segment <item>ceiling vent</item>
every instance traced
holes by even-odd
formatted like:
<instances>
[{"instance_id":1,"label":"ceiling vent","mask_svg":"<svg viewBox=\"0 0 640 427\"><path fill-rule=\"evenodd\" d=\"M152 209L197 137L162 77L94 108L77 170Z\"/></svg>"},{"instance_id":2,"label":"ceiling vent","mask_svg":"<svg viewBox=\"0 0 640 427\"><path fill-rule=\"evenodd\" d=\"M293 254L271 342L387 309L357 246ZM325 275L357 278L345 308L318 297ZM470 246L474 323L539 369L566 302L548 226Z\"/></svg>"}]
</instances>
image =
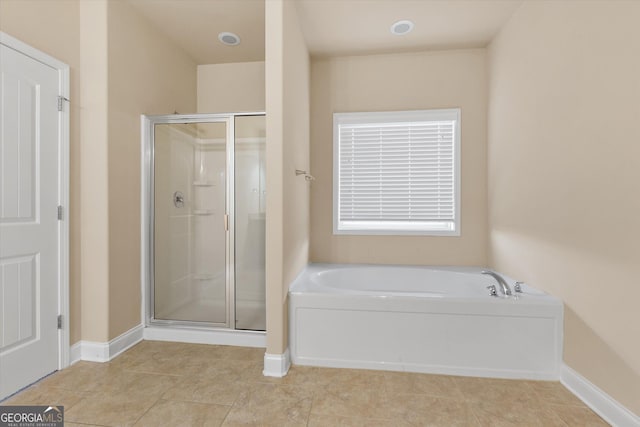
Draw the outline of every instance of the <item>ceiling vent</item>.
<instances>
[{"instance_id":1,"label":"ceiling vent","mask_svg":"<svg viewBox=\"0 0 640 427\"><path fill-rule=\"evenodd\" d=\"M231 46L235 46L239 44L240 44L240 37L237 35L233 33L229 32L222 32L218 34L218 38L220 42L226 45Z\"/></svg>"},{"instance_id":2,"label":"ceiling vent","mask_svg":"<svg viewBox=\"0 0 640 427\"><path fill-rule=\"evenodd\" d=\"M395 35L404 35L408 33L413 30L414 26L413 22L409 20L401 20L396 22L390 27L390 29L391 33Z\"/></svg>"}]
</instances>

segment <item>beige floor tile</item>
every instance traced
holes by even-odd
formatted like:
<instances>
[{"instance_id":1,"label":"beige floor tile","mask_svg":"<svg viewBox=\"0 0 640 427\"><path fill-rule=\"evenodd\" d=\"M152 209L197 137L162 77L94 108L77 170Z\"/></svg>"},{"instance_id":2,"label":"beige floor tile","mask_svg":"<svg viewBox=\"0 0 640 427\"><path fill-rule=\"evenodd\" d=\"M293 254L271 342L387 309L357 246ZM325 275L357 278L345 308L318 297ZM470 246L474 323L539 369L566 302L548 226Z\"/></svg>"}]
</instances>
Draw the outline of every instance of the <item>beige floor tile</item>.
<instances>
[{"instance_id":1,"label":"beige floor tile","mask_svg":"<svg viewBox=\"0 0 640 427\"><path fill-rule=\"evenodd\" d=\"M288 385L293 385L322 393L336 389L354 392L375 390L380 391L384 391L384 376L382 371L325 368L302 366L292 366L286 376L282 378L277 378L265 377L261 375L254 381L265 383Z\"/></svg>"},{"instance_id":2,"label":"beige floor tile","mask_svg":"<svg viewBox=\"0 0 640 427\"><path fill-rule=\"evenodd\" d=\"M329 390L338 389L346 391L369 391L373 390L380 391L384 391L385 385L384 371L361 370L353 369L341 369L317 368L316 375L316 383L325 390Z\"/></svg>"},{"instance_id":3,"label":"beige floor tile","mask_svg":"<svg viewBox=\"0 0 640 427\"><path fill-rule=\"evenodd\" d=\"M516 403L537 404L539 398L527 381L497 379L466 377L455 377L454 381L465 399L471 401L494 402L506 404Z\"/></svg>"},{"instance_id":4,"label":"beige floor tile","mask_svg":"<svg viewBox=\"0 0 640 427\"><path fill-rule=\"evenodd\" d=\"M287 373L287 375L281 378L269 377L264 377L264 381L279 381L288 383L290 385L299 384L303 384L309 382L315 382L320 378L318 372L325 369L323 368L313 367L307 366L291 365Z\"/></svg>"},{"instance_id":5,"label":"beige floor tile","mask_svg":"<svg viewBox=\"0 0 640 427\"><path fill-rule=\"evenodd\" d=\"M130 350L122 354L121 354L114 359L107 363L111 368L119 370L125 370L131 366L139 363L152 357L154 353L150 352L138 351L134 352Z\"/></svg>"},{"instance_id":6,"label":"beige floor tile","mask_svg":"<svg viewBox=\"0 0 640 427\"><path fill-rule=\"evenodd\" d=\"M478 401L469 403L476 417L482 426L499 427L516 426L520 427L524 426L529 427L567 427L566 423L547 405L541 404L515 403L488 401Z\"/></svg>"},{"instance_id":7,"label":"beige floor tile","mask_svg":"<svg viewBox=\"0 0 640 427\"><path fill-rule=\"evenodd\" d=\"M225 359L225 346L219 345L214 345L198 344L196 345L190 345L187 350L187 356L191 358L203 359L207 360L214 359Z\"/></svg>"},{"instance_id":8,"label":"beige floor tile","mask_svg":"<svg viewBox=\"0 0 640 427\"><path fill-rule=\"evenodd\" d=\"M234 347L236 346L220 346L221 358L229 360L263 362L265 353L265 348Z\"/></svg>"},{"instance_id":9,"label":"beige floor tile","mask_svg":"<svg viewBox=\"0 0 640 427\"><path fill-rule=\"evenodd\" d=\"M590 409L586 407L582 407L567 405L551 405L551 407L556 414L570 427L605 427L610 425Z\"/></svg>"},{"instance_id":10,"label":"beige floor tile","mask_svg":"<svg viewBox=\"0 0 640 427\"><path fill-rule=\"evenodd\" d=\"M75 405L69 411L65 411L65 420L71 422L109 426L129 426L134 424L156 401L156 397L151 397L133 396L126 393L112 393L90 392L85 398Z\"/></svg>"},{"instance_id":11,"label":"beige floor tile","mask_svg":"<svg viewBox=\"0 0 640 427\"><path fill-rule=\"evenodd\" d=\"M455 382L454 377L449 376L399 372L388 372L384 374L385 386L387 393L392 394L424 394L436 397L461 398L463 397Z\"/></svg>"},{"instance_id":12,"label":"beige floor tile","mask_svg":"<svg viewBox=\"0 0 640 427\"><path fill-rule=\"evenodd\" d=\"M173 387L183 378L171 375L154 374L123 371L119 371L106 377L100 385L99 391L109 393L124 393L134 396L145 396L158 398L168 390Z\"/></svg>"},{"instance_id":13,"label":"beige floor tile","mask_svg":"<svg viewBox=\"0 0 640 427\"><path fill-rule=\"evenodd\" d=\"M193 373L194 369L191 367L180 368L171 363L173 361L188 361L190 366L207 367L208 365L207 361L212 361L221 358L222 354L221 349L222 346L165 342L159 341L143 341L113 360L109 364L120 369L158 373L180 375L187 373Z\"/></svg>"},{"instance_id":14,"label":"beige floor tile","mask_svg":"<svg viewBox=\"0 0 640 427\"><path fill-rule=\"evenodd\" d=\"M66 427L79 427L96 426L94 425L88 424L74 423L66 422L65 420L64 425Z\"/></svg>"},{"instance_id":15,"label":"beige floor tile","mask_svg":"<svg viewBox=\"0 0 640 427\"><path fill-rule=\"evenodd\" d=\"M396 419L394 420L382 420L367 418L359 418L343 417L311 414L309 418L308 427L411 427L411 424L405 421Z\"/></svg>"},{"instance_id":16,"label":"beige floor tile","mask_svg":"<svg viewBox=\"0 0 640 427\"><path fill-rule=\"evenodd\" d=\"M234 372L227 372L221 371L217 373L210 373L203 375L182 377L179 383L169 389L164 394L162 398L168 400L185 401L226 405L232 405L236 400L242 391L247 389L248 383L239 379L239 375Z\"/></svg>"},{"instance_id":17,"label":"beige floor tile","mask_svg":"<svg viewBox=\"0 0 640 427\"><path fill-rule=\"evenodd\" d=\"M77 404L84 396L86 393L52 387L48 387L39 384L32 386L13 397L3 402L1 405L38 405L65 406L65 411Z\"/></svg>"},{"instance_id":18,"label":"beige floor tile","mask_svg":"<svg viewBox=\"0 0 640 427\"><path fill-rule=\"evenodd\" d=\"M189 352L196 348L206 345L201 344L179 343L181 342L164 341L144 340L137 344L134 348L138 346L140 350L155 352L178 351L185 351Z\"/></svg>"},{"instance_id":19,"label":"beige floor tile","mask_svg":"<svg viewBox=\"0 0 640 427\"><path fill-rule=\"evenodd\" d=\"M109 363L80 362L67 369L53 374L8 400L3 404L64 404L67 425L131 425L140 419L140 425L216 425L305 426L386 426L528 426L607 426L602 420L558 382L524 381L430 375L413 373L292 366L285 378L269 378L262 375L264 349L209 345L143 341Z\"/></svg>"},{"instance_id":20,"label":"beige floor tile","mask_svg":"<svg viewBox=\"0 0 640 427\"><path fill-rule=\"evenodd\" d=\"M261 374L253 380L258 382L287 385L293 385L310 388L321 388L331 383L337 378L349 370L334 369L328 368L323 368L304 366L294 366L290 367L287 375L281 378L271 377L266 377Z\"/></svg>"},{"instance_id":21,"label":"beige floor tile","mask_svg":"<svg viewBox=\"0 0 640 427\"><path fill-rule=\"evenodd\" d=\"M290 418L286 416L275 416L271 415L267 417L260 413L254 410L250 410L243 408L232 408L222 424L225 427L249 426L264 427L307 427L307 420L297 416Z\"/></svg>"},{"instance_id":22,"label":"beige floor tile","mask_svg":"<svg viewBox=\"0 0 640 427\"><path fill-rule=\"evenodd\" d=\"M301 387L270 384L251 384L249 389L242 392L227 416L223 426L246 425L302 426L306 426L312 402L312 394L305 389Z\"/></svg>"},{"instance_id":23,"label":"beige floor tile","mask_svg":"<svg viewBox=\"0 0 640 427\"><path fill-rule=\"evenodd\" d=\"M348 417L368 418L391 419L398 414L398 408L394 408L389 402L387 398L387 394L382 390L372 389L368 390L353 388L349 388L331 387L323 391L319 390L315 392L311 413L318 415L324 415Z\"/></svg>"},{"instance_id":24,"label":"beige floor tile","mask_svg":"<svg viewBox=\"0 0 640 427\"><path fill-rule=\"evenodd\" d=\"M559 382L545 381L530 381L527 383L531 386L538 398L548 403L566 405L570 405L586 407L584 403L574 395Z\"/></svg>"},{"instance_id":25,"label":"beige floor tile","mask_svg":"<svg viewBox=\"0 0 640 427\"><path fill-rule=\"evenodd\" d=\"M206 370L215 360L208 361L204 359L190 357L183 351L172 350L172 351L155 352L143 357L136 356L123 362L114 361L115 365L120 367L122 370L145 373L150 373L181 376L188 375L194 375Z\"/></svg>"},{"instance_id":26,"label":"beige floor tile","mask_svg":"<svg viewBox=\"0 0 640 427\"><path fill-rule=\"evenodd\" d=\"M221 374L229 375L229 376L233 375L237 381L246 382L255 382L264 377L262 372L263 370L263 362L240 360L214 359L210 361L204 371L199 373L200 375L217 376Z\"/></svg>"},{"instance_id":27,"label":"beige floor tile","mask_svg":"<svg viewBox=\"0 0 640 427\"><path fill-rule=\"evenodd\" d=\"M135 426L141 426L158 427L165 426L169 427L188 426L201 426L205 427L221 425L231 406L214 405L191 402L180 402L160 400L142 416Z\"/></svg>"},{"instance_id":28,"label":"beige floor tile","mask_svg":"<svg viewBox=\"0 0 640 427\"><path fill-rule=\"evenodd\" d=\"M419 394L395 395L388 400L397 408L397 417L409 422L411 426L448 427L479 427L480 425L471 408L465 400L457 399L435 397Z\"/></svg>"},{"instance_id":29,"label":"beige floor tile","mask_svg":"<svg viewBox=\"0 0 640 427\"><path fill-rule=\"evenodd\" d=\"M108 364L102 363L80 361L69 367L63 370L56 372L40 381L38 384L43 386L60 388L75 391L89 391L97 389L107 376L118 370Z\"/></svg>"},{"instance_id":30,"label":"beige floor tile","mask_svg":"<svg viewBox=\"0 0 640 427\"><path fill-rule=\"evenodd\" d=\"M153 345L148 343L155 343L153 342L146 341L142 341L137 344L119 355L114 359L107 364L118 367L124 363L132 360L142 359L150 357L155 353L160 352L160 349ZM173 348L175 349L175 345Z\"/></svg>"},{"instance_id":31,"label":"beige floor tile","mask_svg":"<svg viewBox=\"0 0 640 427\"><path fill-rule=\"evenodd\" d=\"M224 350L226 346L218 345L200 344L178 343L158 341L144 341L145 347L141 348L144 352L154 354L170 353L177 356L201 359L199 358L218 359L224 358Z\"/></svg>"}]
</instances>

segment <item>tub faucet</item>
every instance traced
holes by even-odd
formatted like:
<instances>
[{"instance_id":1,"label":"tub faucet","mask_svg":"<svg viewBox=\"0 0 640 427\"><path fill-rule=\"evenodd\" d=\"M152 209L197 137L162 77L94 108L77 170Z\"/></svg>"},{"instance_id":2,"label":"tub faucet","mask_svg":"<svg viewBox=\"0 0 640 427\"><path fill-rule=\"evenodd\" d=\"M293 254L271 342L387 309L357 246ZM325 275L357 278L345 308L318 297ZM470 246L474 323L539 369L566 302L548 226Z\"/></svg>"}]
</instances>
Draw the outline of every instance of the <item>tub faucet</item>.
<instances>
[{"instance_id":1,"label":"tub faucet","mask_svg":"<svg viewBox=\"0 0 640 427\"><path fill-rule=\"evenodd\" d=\"M512 295L511 288L510 290L509 286L503 277L497 273L489 270L484 270L480 272L482 273L481 274L489 275L493 277L498 283L500 286L503 294L508 296Z\"/></svg>"}]
</instances>

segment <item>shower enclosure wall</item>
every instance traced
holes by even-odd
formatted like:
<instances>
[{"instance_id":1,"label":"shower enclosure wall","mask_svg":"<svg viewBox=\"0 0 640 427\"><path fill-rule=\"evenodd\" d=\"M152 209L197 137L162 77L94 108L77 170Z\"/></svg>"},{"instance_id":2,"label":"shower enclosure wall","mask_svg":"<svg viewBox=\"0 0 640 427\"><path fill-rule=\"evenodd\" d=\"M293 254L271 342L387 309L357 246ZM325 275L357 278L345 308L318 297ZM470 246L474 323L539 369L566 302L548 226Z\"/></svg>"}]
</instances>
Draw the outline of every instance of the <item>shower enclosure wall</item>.
<instances>
[{"instance_id":1,"label":"shower enclosure wall","mask_svg":"<svg viewBox=\"0 0 640 427\"><path fill-rule=\"evenodd\" d=\"M265 113L227 114L144 116L143 123L146 140L144 152L147 175L145 180L148 207L147 242L146 319L146 325L265 331Z\"/></svg>"}]
</instances>

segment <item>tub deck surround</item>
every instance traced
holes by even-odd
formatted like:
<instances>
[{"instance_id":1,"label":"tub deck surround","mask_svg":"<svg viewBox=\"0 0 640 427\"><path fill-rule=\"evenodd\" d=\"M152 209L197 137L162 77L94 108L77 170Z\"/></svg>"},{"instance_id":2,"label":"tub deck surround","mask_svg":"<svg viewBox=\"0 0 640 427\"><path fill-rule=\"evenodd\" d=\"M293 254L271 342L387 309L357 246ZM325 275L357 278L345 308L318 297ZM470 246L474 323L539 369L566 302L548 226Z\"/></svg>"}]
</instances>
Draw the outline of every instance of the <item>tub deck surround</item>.
<instances>
[{"instance_id":1,"label":"tub deck surround","mask_svg":"<svg viewBox=\"0 0 640 427\"><path fill-rule=\"evenodd\" d=\"M289 293L290 349L292 361L296 365L373 369L487 377L558 380L562 358L563 306L560 300L525 284L522 293L515 298L491 297L486 287L496 283L492 277L480 274L483 269L471 267L428 267L324 264L310 264L292 283ZM516 282L505 276L511 289Z\"/></svg>"}]
</instances>

